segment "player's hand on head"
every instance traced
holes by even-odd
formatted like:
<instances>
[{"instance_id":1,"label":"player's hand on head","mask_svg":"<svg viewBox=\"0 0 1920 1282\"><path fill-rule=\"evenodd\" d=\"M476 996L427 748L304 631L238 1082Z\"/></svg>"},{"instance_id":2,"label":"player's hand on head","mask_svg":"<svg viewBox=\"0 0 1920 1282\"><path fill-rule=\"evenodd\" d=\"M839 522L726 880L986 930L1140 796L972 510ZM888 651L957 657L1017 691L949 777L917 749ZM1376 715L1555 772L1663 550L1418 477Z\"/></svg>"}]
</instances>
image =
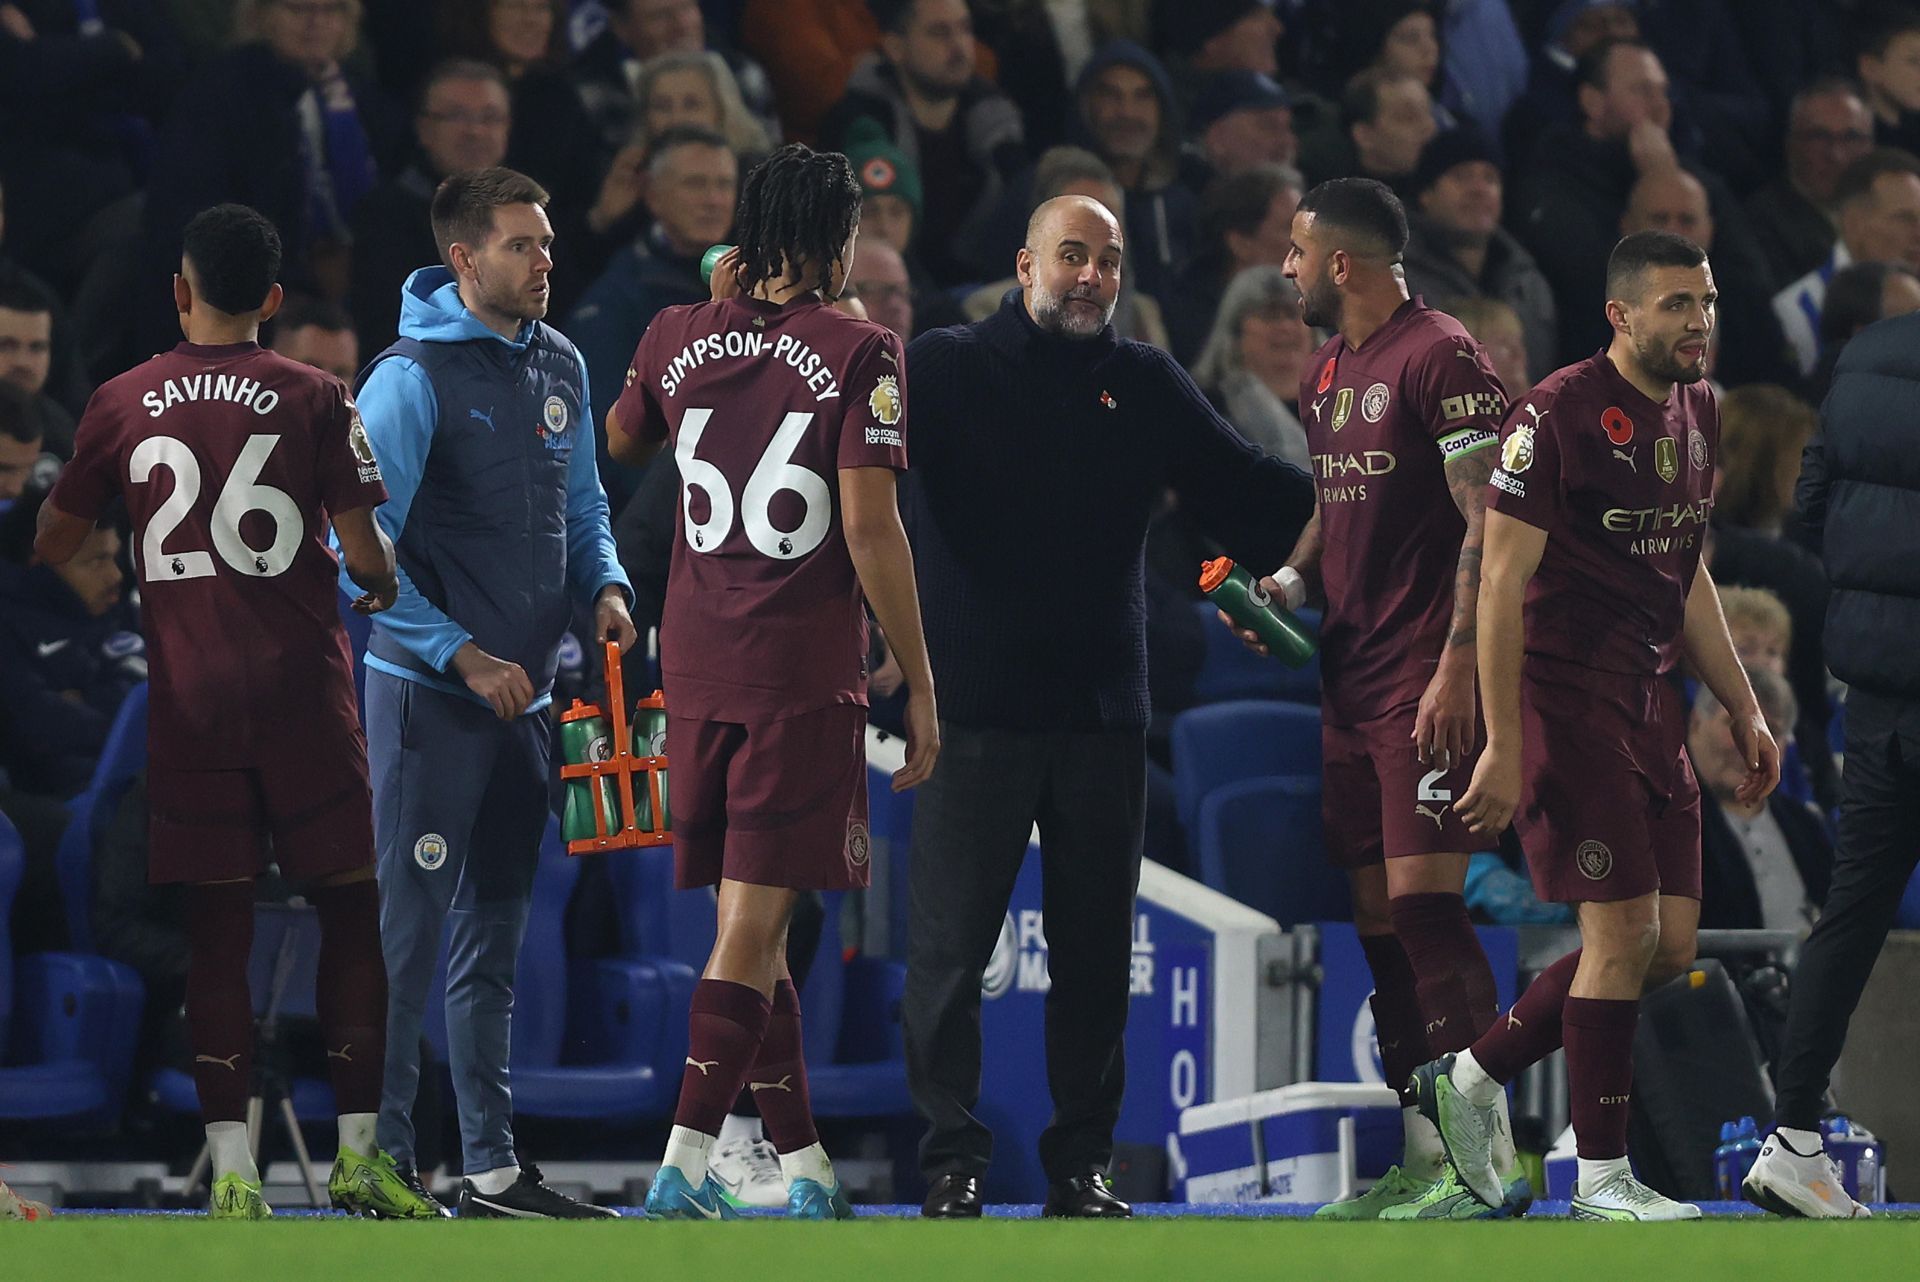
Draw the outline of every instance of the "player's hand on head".
<instances>
[{"instance_id":1,"label":"player's hand on head","mask_svg":"<svg viewBox=\"0 0 1920 1282\"><path fill-rule=\"evenodd\" d=\"M1413 739L1419 761L1446 770L1465 760L1472 749L1477 736L1474 670L1470 660L1458 661L1443 659L1418 703Z\"/></svg>"},{"instance_id":2,"label":"player's hand on head","mask_svg":"<svg viewBox=\"0 0 1920 1282\"><path fill-rule=\"evenodd\" d=\"M736 245L720 258L715 265L710 278L710 292L712 301L721 301L741 295L743 291L738 274L743 262L740 248Z\"/></svg>"},{"instance_id":3,"label":"player's hand on head","mask_svg":"<svg viewBox=\"0 0 1920 1282\"><path fill-rule=\"evenodd\" d=\"M1755 804L1767 798L1778 786L1781 769L1781 752L1762 716L1756 714L1750 717L1733 719L1733 733L1747 770L1746 776L1735 792L1744 804Z\"/></svg>"},{"instance_id":4,"label":"player's hand on head","mask_svg":"<svg viewBox=\"0 0 1920 1282\"><path fill-rule=\"evenodd\" d=\"M1454 807L1474 833L1489 837L1496 836L1507 828L1518 806L1521 790L1521 766L1517 754L1500 751L1489 745L1478 760L1468 789Z\"/></svg>"},{"instance_id":5,"label":"player's hand on head","mask_svg":"<svg viewBox=\"0 0 1920 1282\"><path fill-rule=\"evenodd\" d=\"M616 641L624 654L637 640L637 630L630 616L623 591L617 585L609 584L602 591L595 606L595 636L601 643Z\"/></svg>"},{"instance_id":6,"label":"player's hand on head","mask_svg":"<svg viewBox=\"0 0 1920 1282\"><path fill-rule=\"evenodd\" d=\"M912 691L909 696L904 715L907 745L906 764L892 776L892 792L902 792L925 782L932 774L941 746L937 711L932 693L928 691Z\"/></svg>"},{"instance_id":7,"label":"player's hand on head","mask_svg":"<svg viewBox=\"0 0 1920 1282\"><path fill-rule=\"evenodd\" d=\"M524 713L535 697L530 679L520 665L496 658L469 641L455 655L452 666L470 690L485 701L502 720L511 720Z\"/></svg>"}]
</instances>

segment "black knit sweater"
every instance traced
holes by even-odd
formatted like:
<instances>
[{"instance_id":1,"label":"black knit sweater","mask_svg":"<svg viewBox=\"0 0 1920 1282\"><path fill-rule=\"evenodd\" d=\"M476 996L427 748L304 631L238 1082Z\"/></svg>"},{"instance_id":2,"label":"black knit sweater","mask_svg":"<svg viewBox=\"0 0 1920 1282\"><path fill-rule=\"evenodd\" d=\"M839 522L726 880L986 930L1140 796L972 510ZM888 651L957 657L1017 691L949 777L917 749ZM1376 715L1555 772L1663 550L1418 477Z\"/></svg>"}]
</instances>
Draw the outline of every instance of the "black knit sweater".
<instances>
[{"instance_id":1,"label":"black knit sweater","mask_svg":"<svg viewBox=\"0 0 1920 1282\"><path fill-rule=\"evenodd\" d=\"M1111 327L1093 340L1068 340L1035 327L1017 291L1010 291L999 312L976 324L927 332L907 348L910 480L908 509L925 625L942 718L964 726L1020 730L1144 729L1149 720L1143 562L1148 521L1167 487L1234 558L1266 574L1283 563L1313 507L1313 485L1305 473L1256 451L1219 415L1172 356L1145 343L1117 340Z\"/></svg>"}]
</instances>

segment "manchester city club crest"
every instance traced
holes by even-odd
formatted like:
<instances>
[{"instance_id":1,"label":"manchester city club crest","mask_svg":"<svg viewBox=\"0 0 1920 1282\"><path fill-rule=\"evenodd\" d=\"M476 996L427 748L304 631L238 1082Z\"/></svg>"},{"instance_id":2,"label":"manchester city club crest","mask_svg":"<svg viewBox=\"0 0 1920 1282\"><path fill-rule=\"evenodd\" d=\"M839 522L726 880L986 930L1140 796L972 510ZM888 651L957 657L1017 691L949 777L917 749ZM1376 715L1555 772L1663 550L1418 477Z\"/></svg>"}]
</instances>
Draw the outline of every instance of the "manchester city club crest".
<instances>
[{"instance_id":1,"label":"manchester city club crest","mask_svg":"<svg viewBox=\"0 0 1920 1282\"><path fill-rule=\"evenodd\" d=\"M413 856L417 865L425 871L434 871L445 863L449 852L446 839L438 833L428 833L421 836L416 842L413 849Z\"/></svg>"},{"instance_id":2,"label":"manchester city club crest","mask_svg":"<svg viewBox=\"0 0 1920 1282\"><path fill-rule=\"evenodd\" d=\"M880 376L868 399L869 411L877 422L887 426L897 425L903 416L904 408L897 377L889 374Z\"/></svg>"},{"instance_id":3,"label":"manchester city club crest","mask_svg":"<svg viewBox=\"0 0 1920 1282\"><path fill-rule=\"evenodd\" d=\"M1336 396L1331 426L1334 431L1340 430L1350 418L1355 398L1354 390L1349 387L1340 390Z\"/></svg>"},{"instance_id":4,"label":"manchester city club crest","mask_svg":"<svg viewBox=\"0 0 1920 1282\"><path fill-rule=\"evenodd\" d=\"M1583 876L1592 881L1604 880L1612 871L1613 857L1608 846L1598 840L1589 840L1581 843L1576 850L1576 865Z\"/></svg>"},{"instance_id":5,"label":"manchester city club crest","mask_svg":"<svg viewBox=\"0 0 1920 1282\"><path fill-rule=\"evenodd\" d=\"M1709 467L1709 460L1707 443L1703 434L1698 428L1691 428L1689 432L1689 459L1694 471L1706 471Z\"/></svg>"},{"instance_id":6,"label":"manchester city club crest","mask_svg":"<svg viewBox=\"0 0 1920 1282\"><path fill-rule=\"evenodd\" d=\"M543 409L543 422L547 433L557 435L565 432L569 421L569 414L567 406L563 399L555 394L546 399Z\"/></svg>"},{"instance_id":7,"label":"manchester city club crest","mask_svg":"<svg viewBox=\"0 0 1920 1282\"><path fill-rule=\"evenodd\" d=\"M1515 427L1501 447L1501 468L1508 473L1516 475L1525 472L1534 461L1535 449L1534 428L1527 424L1520 424Z\"/></svg>"},{"instance_id":8,"label":"manchester city club crest","mask_svg":"<svg viewBox=\"0 0 1920 1282\"><path fill-rule=\"evenodd\" d=\"M870 860L870 838L867 826L856 820L849 825L846 847L846 855L849 863L856 868L866 866Z\"/></svg>"},{"instance_id":9,"label":"manchester city club crest","mask_svg":"<svg viewBox=\"0 0 1920 1282\"><path fill-rule=\"evenodd\" d=\"M1678 475L1678 449L1676 440L1670 436L1662 436L1655 440L1654 458L1656 471L1663 482L1672 483Z\"/></svg>"},{"instance_id":10,"label":"manchester city club crest","mask_svg":"<svg viewBox=\"0 0 1920 1282\"><path fill-rule=\"evenodd\" d=\"M1386 384L1377 381L1367 389L1361 400L1361 415L1368 423L1378 423L1384 415L1390 402L1390 392Z\"/></svg>"}]
</instances>

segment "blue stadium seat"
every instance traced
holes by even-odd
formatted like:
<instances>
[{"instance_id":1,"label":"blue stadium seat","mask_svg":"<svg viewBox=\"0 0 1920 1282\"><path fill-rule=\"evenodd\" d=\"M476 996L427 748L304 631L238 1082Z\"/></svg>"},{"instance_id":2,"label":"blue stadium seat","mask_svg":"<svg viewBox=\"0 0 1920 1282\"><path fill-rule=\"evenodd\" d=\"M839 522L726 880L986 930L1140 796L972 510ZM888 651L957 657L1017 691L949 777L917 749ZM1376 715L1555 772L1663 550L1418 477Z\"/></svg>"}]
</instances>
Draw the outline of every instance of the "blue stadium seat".
<instances>
[{"instance_id":1,"label":"blue stadium seat","mask_svg":"<svg viewBox=\"0 0 1920 1282\"><path fill-rule=\"evenodd\" d=\"M71 953L41 953L14 959L10 931L11 910L25 862L20 837L4 815L0 815L0 1121L56 1120L91 1130L109 1131L116 1127L125 1100L144 990L131 968L102 958Z\"/></svg>"},{"instance_id":2,"label":"blue stadium seat","mask_svg":"<svg viewBox=\"0 0 1920 1282\"><path fill-rule=\"evenodd\" d=\"M309 917L295 922L276 906L262 905L257 920L254 948L248 963L249 991L257 1011L263 1009L270 994L281 944L290 923L298 931L288 980L282 992L277 1014L284 1019L315 1021L318 1017L316 995L319 940L315 921ZM191 1073L175 1068L159 1068L147 1077L146 1088L148 1103L157 1110L184 1115L198 1113L197 1091ZM310 1074L292 1076L285 1084L297 1118L307 1124L331 1123L339 1114L328 1077ZM304 1068L319 1069L319 1064L303 1064Z\"/></svg>"},{"instance_id":3,"label":"blue stadium seat","mask_svg":"<svg viewBox=\"0 0 1920 1282\"><path fill-rule=\"evenodd\" d=\"M841 932L845 892L824 893L825 916L820 941L801 997L811 1104L816 1117L876 1118L905 1116L913 1112L907 1089L903 1039L900 1024L900 1001L904 991L905 967L895 961L846 955Z\"/></svg>"},{"instance_id":4,"label":"blue stadium seat","mask_svg":"<svg viewBox=\"0 0 1920 1282\"><path fill-rule=\"evenodd\" d=\"M665 958L603 958L568 963L563 918L580 870L559 839L557 821L551 821L540 852L529 922L516 976L511 1068L515 1112L532 1117L623 1120L661 1118L674 1108L687 1046L686 1018L697 973L692 968Z\"/></svg>"},{"instance_id":5,"label":"blue stadium seat","mask_svg":"<svg viewBox=\"0 0 1920 1282\"><path fill-rule=\"evenodd\" d=\"M1194 838L1202 799L1217 787L1246 779L1278 775L1319 775L1321 763L1321 729L1319 708L1274 701L1234 701L1190 709L1176 717L1170 730L1178 815L1190 839Z\"/></svg>"},{"instance_id":6,"label":"blue stadium seat","mask_svg":"<svg viewBox=\"0 0 1920 1282\"><path fill-rule=\"evenodd\" d=\"M1271 698L1318 706L1320 697L1318 655L1301 669L1291 669L1275 658L1261 656L1248 649L1218 618L1218 609L1210 600L1194 604L1206 641L1206 652L1195 685L1195 701L1204 704L1232 700ZM1298 616L1317 632L1320 618L1318 611L1302 610Z\"/></svg>"},{"instance_id":7,"label":"blue stadium seat","mask_svg":"<svg viewBox=\"0 0 1920 1282\"><path fill-rule=\"evenodd\" d=\"M899 1027L899 1001L904 988L904 967L890 960L846 955L840 927L844 893L824 895L825 921L802 998L804 1036L808 1054L810 1096L817 1116L863 1118L897 1116L911 1111L905 1088L904 1046ZM608 867L618 901L623 953L628 959L683 967L693 976L704 967L714 940L714 901L710 890L673 890L673 855L670 846L612 854ZM684 1043L691 986L670 1016L681 1047ZM887 827L908 810L882 807L872 818ZM891 834L904 852L905 833ZM515 1067L516 1100L521 1076ZM678 1074L668 1089L677 1094Z\"/></svg>"},{"instance_id":8,"label":"blue stadium seat","mask_svg":"<svg viewBox=\"0 0 1920 1282\"><path fill-rule=\"evenodd\" d=\"M1911 930L1920 929L1920 870L1917 870L1907 886L1897 910L1895 924L1897 928Z\"/></svg>"},{"instance_id":9,"label":"blue stadium seat","mask_svg":"<svg viewBox=\"0 0 1920 1282\"><path fill-rule=\"evenodd\" d=\"M1203 883L1276 919L1283 926L1326 920L1350 920L1351 910L1347 876L1326 860L1321 811L1321 779L1317 774L1251 779L1226 784L1209 792L1201 805L1197 843Z\"/></svg>"},{"instance_id":10,"label":"blue stadium seat","mask_svg":"<svg viewBox=\"0 0 1920 1282\"><path fill-rule=\"evenodd\" d=\"M69 946L78 952L93 951L90 915L93 850L99 833L109 824L121 796L146 762L148 686L143 682L128 691L115 718L87 789L69 803L71 818L56 850L56 866L68 924Z\"/></svg>"}]
</instances>

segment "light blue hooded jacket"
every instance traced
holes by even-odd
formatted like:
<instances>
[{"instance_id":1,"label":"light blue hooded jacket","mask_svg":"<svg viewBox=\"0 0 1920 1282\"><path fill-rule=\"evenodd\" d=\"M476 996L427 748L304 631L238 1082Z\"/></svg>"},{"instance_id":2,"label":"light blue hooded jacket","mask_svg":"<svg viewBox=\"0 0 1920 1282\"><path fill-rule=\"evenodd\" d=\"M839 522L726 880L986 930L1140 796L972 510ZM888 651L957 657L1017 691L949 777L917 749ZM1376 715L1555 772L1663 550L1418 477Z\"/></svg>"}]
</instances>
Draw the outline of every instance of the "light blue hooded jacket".
<instances>
[{"instance_id":1,"label":"light blue hooded jacket","mask_svg":"<svg viewBox=\"0 0 1920 1282\"><path fill-rule=\"evenodd\" d=\"M403 287L400 338L363 372L356 400L390 497L375 513L398 552L400 593L395 607L375 617L366 662L371 669L479 701L451 669L452 656L467 642L524 668L537 693L531 712L550 703L557 652L576 605L588 608L606 584L618 584L631 599L631 586L616 557L607 501L599 479L586 366L570 341L543 322L529 322L512 342L487 329L463 304L450 271L433 266L414 272ZM343 573L342 590L359 593Z\"/></svg>"}]
</instances>

